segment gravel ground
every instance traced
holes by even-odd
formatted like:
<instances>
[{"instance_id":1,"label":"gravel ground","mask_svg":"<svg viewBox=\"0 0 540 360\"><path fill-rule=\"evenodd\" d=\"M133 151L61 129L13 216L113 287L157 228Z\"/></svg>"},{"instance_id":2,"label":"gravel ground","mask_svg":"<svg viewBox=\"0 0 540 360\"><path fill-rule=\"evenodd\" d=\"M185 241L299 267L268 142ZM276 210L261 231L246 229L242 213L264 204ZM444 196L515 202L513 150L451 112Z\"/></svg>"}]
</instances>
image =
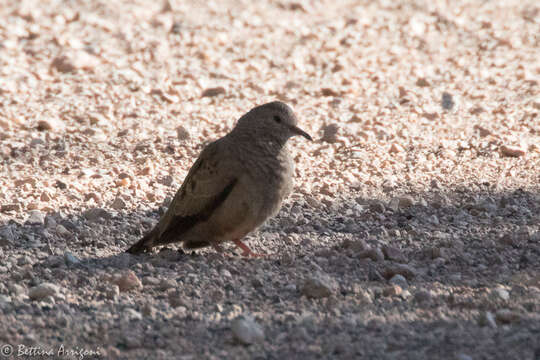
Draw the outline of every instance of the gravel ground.
<instances>
[{"instance_id":1,"label":"gravel ground","mask_svg":"<svg viewBox=\"0 0 540 360\"><path fill-rule=\"evenodd\" d=\"M537 1L240 1L7 1L0 8L0 346L7 358L32 358L275 359L540 359L540 8ZM274 253L269 258L247 259L235 255L227 257L206 249L188 254L171 247L150 255L134 256L122 252L157 222L203 145L227 133L241 114L258 104L278 99L294 107L302 127L317 138L312 144L297 138L291 141L297 165L295 190L279 214L246 240L254 251Z\"/></svg>"}]
</instances>

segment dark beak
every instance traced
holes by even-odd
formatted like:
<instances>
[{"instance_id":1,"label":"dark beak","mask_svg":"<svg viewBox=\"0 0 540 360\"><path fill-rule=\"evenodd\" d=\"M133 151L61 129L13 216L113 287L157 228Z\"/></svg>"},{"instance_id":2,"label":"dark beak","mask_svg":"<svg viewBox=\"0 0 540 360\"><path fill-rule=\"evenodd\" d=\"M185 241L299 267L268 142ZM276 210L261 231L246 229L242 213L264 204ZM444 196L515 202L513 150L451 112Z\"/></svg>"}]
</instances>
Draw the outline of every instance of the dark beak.
<instances>
[{"instance_id":1,"label":"dark beak","mask_svg":"<svg viewBox=\"0 0 540 360\"><path fill-rule=\"evenodd\" d=\"M301 129L295 126L291 126L290 128L293 133L297 135L300 135L311 141L313 141L312 137L307 133Z\"/></svg>"}]
</instances>

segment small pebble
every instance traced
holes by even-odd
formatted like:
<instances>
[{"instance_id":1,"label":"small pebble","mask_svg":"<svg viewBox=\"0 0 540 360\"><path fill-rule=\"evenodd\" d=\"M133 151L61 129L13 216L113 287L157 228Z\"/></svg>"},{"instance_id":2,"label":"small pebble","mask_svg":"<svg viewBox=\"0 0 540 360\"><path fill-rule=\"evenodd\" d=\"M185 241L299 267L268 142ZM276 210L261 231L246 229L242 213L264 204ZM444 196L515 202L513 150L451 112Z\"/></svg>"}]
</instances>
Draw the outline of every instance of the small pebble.
<instances>
[{"instance_id":1,"label":"small pebble","mask_svg":"<svg viewBox=\"0 0 540 360\"><path fill-rule=\"evenodd\" d=\"M129 320L142 320L142 314L135 310L130 308L128 308L124 310L124 318L128 319Z\"/></svg>"},{"instance_id":2,"label":"small pebble","mask_svg":"<svg viewBox=\"0 0 540 360\"><path fill-rule=\"evenodd\" d=\"M321 129L323 133L322 138L321 136L321 141L329 143L335 143L337 140L337 135L339 128L340 127L336 124L330 124L322 127Z\"/></svg>"},{"instance_id":3,"label":"small pebble","mask_svg":"<svg viewBox=\"0 0 540 360\"><path fill-rule=\"evenodd\" d=\"M1 205L1 211L4 212L8 212L12 211L19 212L21 209L21 205L18 203L8 203L10 204L5 204Z\"/></svg>"},{"instance_id":4,"label":"small pebble","mask_svg":"<svg viewBox=\"0 0 540 360\"><path fill-rule=\"evenodd\" d=\"M120 292L123 292L128 291L134 289L138 289L142 288L142 284L141 282L135 273L131 270L127 270L127 271L116 278L115 277L114 282L119 288Z\"/></svg>"},{"instance_id":5,"label":"small pebble","mask_svg":"<svg viewBox=\"0 0 540 360\"><path fill-rule=\"evenodd\" d=\"M502 145L500 149L503 156L510 157L520 157L525 155L527 151L519 147L515 146Z\"/></svg>"},{"instance_id":6,"label":"small pebble","mask_svg":"<svg viewBox=\"0 0 540 360\"><path fill-rule=\"evenodd\" d=\"M398 296L402 294L403 289L398 285L396 285L392 284L384 288L383 293L383 295L389 297L394 296Z\"/></svg>"},{"instance_id":7,"label":"small pebble","mask_svg":"<svg viewBox=\"0 0 540 360\"><path fill-rule=\"evenodd\" d=\"M101 219L111 219L112 215L106 210L101 208L93 208L86 210L83 214L83 215L88 221L93 222L99 221Z\"/></svg>"},{"instance_id":8,"label":"small pebble","mask_svg":"<svg viewBox=\"0 0 540 360\"><path fill-rule=\"evenodd\" d=\"M71 266L77 265L81 263L81 261L75 256L70 252L65 252L64 255L64 259L66 263L66 265Z\"/></svg>"},{"instance_id":9,"label":"small pebble","mask_svg":"<svg viewBox=\"0 0 540 360\"><path fill-rule=\"evenodd\" d=\"M315 273L314 275L307 278L300 287L301 293L307 297L312 298L321 298L330 296L336 290L336 286L333 280L326 275L318 273Z\"/></svg>"},{"instance_id":10,"label":"small pebble","mask_svg":"<svg viewBox=\"0 0 540 360\"><path fill-rule=\"evenodd\" d=\"M384 277L388 279L393 277L394 275L399 274L410 280L416 276L416 270L410 266L405 264L388 264L385 269L384 273Z\"/></svg>"},{"instance_id":11,"label":"small pebble","mask_svg":"<svg viewBox=\"0 0 540 360\"><path fill-rule=\"evenodd\" d=\"M26 224L36 225L40 225L44 223L45 216L44 215L41 211L37 210L32 210L30 211L29 212L29 216L26 222L28 223Z\"/></svg>"},{"instance_id":12,"label":"small pebble","mask_svg":"<svg viewBox=\"0 0 540 360\"><path fill-rule=\"evenodd\" d=\"M512 310L506 309L501 309L496 311L495 315L495 319L499 322L505 324L521 321L521 315L517 312Z\"/></svg>"},{"instance_id":13,"label":"small pebble","mask_svg":"<svg viewBox=\"0 0 540 360\"><path fill-rule=\"evenodd\" d=\"M447 110L451 110L454 107L455 103L454 103L452 95L446 92L443 92L442 95L441 106L442 104L443 109Z\"/></svg>"},{"instance_id":14,"label":"small pebble","mask_svg":"<svg viewBox=\"0 0 540 360\"><path fill-rule=\"evenodd\" d=\"M389 245L385 245L382 249L383 253L387 259L398 262L403 263L407 263L407 258L400 249L397 248Z\"/></svg>"},{"instance_id":15,"label":"small pebble","mask_svg":"<svg viewBox=\"0 0 540 360\"><path fill-rule=\"evenodd\" d=\"M389 150L389 153L400 153L404 151L403 147L397 143L392 143Z\"/></svg>"},{"instance_id":16,"label":"small pebble","mask_svg":"<svg viewBox=\"0 0 540 360\"><path fill-rule=\"evenodd\" d=\"M115 209L116 210L122 210L126 208L126 204L124 200L120 197L117 197L111 204L111 208Z\"/></svg>"},{"instance_id":17,"label":"small pebble","mask_svg":"<svg viewBox=\"0 0 540 360\"><path fill-rule=\"evenodd\" d=\"M59 132L65 129L65 125L61 120L54 118L50 117L52 118L43 119L39 120L37 124L37 130L40 131Z\"/></svg>"},{"instance_id":18,"label":"small pebble","mask_svg":"<svg viewBox=\"0 0 540 360\"><path fill-rule=\"evenodd\" d=\"M45 282L37 286L30 288L29 291L28 295L31 300L35 300L38 301L44 299L45 297L57 295L59 291L59 287L57 285L50 283Z\"/></svg>"},{"instance_id":19,"label":"small pebble","mask_svg":"<svg viewBox=\"0 0 540 360\"><path fill-rule=\"evenodd\" d=\"M500 300L508 301L510 297L510 295L508 291L502 288L497 288L493 290L493 294L495 295L497 299L502 299Z\"/></svg>"},{"instance_id":20,"label":"small pebble","mask_svg":"<svg viewBox=\"0 0 540 360\"><path fill-rule=\"evenodd\" d=\"M176 128L177 136L178 140L182 141L189 140L190 138L190 133L181 125Z\"/></svg>"},{"instance_id":21,"label":"small pebble","mask_svg":"<svg viewBox=\"0 0 540 360\"><path fill-rule=\"evenodd\" d=\"M375 248L370 248L358 254L359 258L368 258L375 262L378 261L383 261L384 259L384 255L382 251L382 250L377 247L373 247Z\"/></svg>"},{"instance_id":22,"label":"small pebble","mask_svg":"<svg viewBox=\"0 0 540 360\"><path fill-rule=\"evenodd\" d=\"M261 343L264 339L264 332L262 327L258 324L255 321L252 317L245 315L240 315L233 320L231 325L231 329L235 338L242 343L247 345L255 343Z\"/></svg>"},{"instance_id":23,"label":"small pebble","mask_svg":"<svg viewBox=\"0 0 540 360\"><path fill-rule=\"evenodd\" d=\"M61 73L71 73L76 71L76 68L71 61L67 56L62 55L57 57L53 59L50 66L56 70Z\"/></svg>"},{"instance_id":24,"label":"small pebble","mask_svg":"<svg viewBox=\"0 0 540 360\"><path fill-rule=\"evenodd\" d=\"M214 97L226 93L226 91L224 87L215 87L213 88L208 88L203 91L201 95L201 97Z\"/></svg>"},{"instance_id":25,"label":"small pebble","mask_svg":"<svg viewBox=\"0 0 540 360\"><path fill-rule=\"evenodd\" d=\"M409 285L406 279L402 275L396 274L389 280L389 283L392 284L400 286L401 288L405 290L406 289L410 286Z\"/></svg>"},{"instance_id":26,"label":"small pebble","mask_svg":"<svg viewBox=\"0 0 540 360\"><path fill-rule=\"evenodd\" d=\"M432 295L430 291L422 289L415 293L414 298L417 302L421 303L428 302L432 299Z\"/></svg>"},{"instance_id":27,"label":"small pebble","mask_svg":"<svg viewBox=\"0 0 540 360\"><path fill-rule=\"evenodd\" d=\"M70 231L65 228L62 224L58 224L55 229L56 233L60 236L65 237L69 236L71 234Z\"/></svg>"}]
</instances>

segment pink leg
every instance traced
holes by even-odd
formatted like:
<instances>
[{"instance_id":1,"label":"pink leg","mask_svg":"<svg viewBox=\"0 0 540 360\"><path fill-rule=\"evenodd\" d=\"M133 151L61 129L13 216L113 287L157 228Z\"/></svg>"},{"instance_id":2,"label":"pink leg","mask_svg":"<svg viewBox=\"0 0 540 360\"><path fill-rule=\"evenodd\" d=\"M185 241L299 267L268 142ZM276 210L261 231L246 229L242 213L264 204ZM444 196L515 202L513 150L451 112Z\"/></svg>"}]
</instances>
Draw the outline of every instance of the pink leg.
<instances>
[{"instance_id":1,"label":"pink leg","mask_svg":"<svg viewBox=\"0 0 540 360\"><path fill-rule=\"evenodd\" d=\"M241 240L237 239L232 241L235 242L233 243L243 251L242 256L247 257L262 257L267 256L270 254L259 253L255 253L250 250L248 246L244 244Z\"/></svg>"}]
</instances>

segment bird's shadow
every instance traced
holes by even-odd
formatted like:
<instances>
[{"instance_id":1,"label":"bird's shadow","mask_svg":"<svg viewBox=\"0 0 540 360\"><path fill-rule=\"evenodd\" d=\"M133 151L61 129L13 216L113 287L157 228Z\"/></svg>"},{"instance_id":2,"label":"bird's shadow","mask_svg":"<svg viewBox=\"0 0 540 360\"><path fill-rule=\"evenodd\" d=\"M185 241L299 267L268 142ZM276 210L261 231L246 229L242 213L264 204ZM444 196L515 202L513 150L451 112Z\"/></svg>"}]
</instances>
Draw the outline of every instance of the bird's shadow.
<instances>
[{"instance_id":1,"label":"bird's shadow","mask_svg":"<svg viewBox=\"0 0 540 360\"><path fill-rule=\"evenodd\" d=\"M244 259L229 249L231 260L290 262L290 258L303 259L337 256L360 257L354 250L358 241L372 248L397 247L407 262L428 266L437 256L446 260L432 271L446 279L454 272L469 273L475 276L532 270L540 261L538 220L540 212L539 194L530 191L518 190L509 193L490 190L474 191L469 189L449 190L436 190L410 195L414 203L403 207L377 199L354 197L308 203L298 196L288 201L275 218L271 219L246 241L258 251L276 254L265 258ZM180 267L182 262L201 259L206 261L223 256L210 249L183 252L173 245L164 250L136 256L125 253L126 249L152 227L166 209L162 206L155 209L144 209L128 212L107 210L91 214L87 211L71 214L56 213L47 215L43 224L34 224L12 220L0 225L0 238L1 256L4 262L21 250L34 252L39 260L34 266L59 266L64 262L70 262L68 253L75 256L76 261L69 264L84 269L104 268L125 269L163 260ZM389 260L386 253L379 261L380 265ZM371 259L377 265L377 257Z\"/></svg>"}]
</instances>

